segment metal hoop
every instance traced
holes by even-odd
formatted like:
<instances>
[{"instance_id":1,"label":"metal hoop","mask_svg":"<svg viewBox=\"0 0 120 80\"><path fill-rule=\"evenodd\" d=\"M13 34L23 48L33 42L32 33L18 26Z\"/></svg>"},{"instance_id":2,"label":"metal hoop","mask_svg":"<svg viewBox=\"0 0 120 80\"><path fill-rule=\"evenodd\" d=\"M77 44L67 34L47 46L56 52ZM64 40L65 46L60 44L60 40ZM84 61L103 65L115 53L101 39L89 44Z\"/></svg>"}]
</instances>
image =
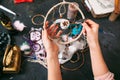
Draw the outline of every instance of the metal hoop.
<instances>
[{"instance_id":1,"label":"metal hoop","mask_svg":"<svg viewBox=\"0 0 120 80\"><path fill-rule=\"evenodd\" d=\"M82 57L82 63L78 66L74 68L68 68L63 65L61 65L61 68L68 71L73 71L77 70L83 66L85 61L84 54L85 53L81 53ZM73 64L77 63L75 62L76 63L71 63ZM71 62L71 61L70 60L70 62ZM77 60L77 62L78 62L78 61Z\"/></svg>"},{"instance_id":2,"label":"metal hoop","mask_svg":"<svg viewBox=\"0 0 120 80\"><path fill-rule=\"evenodd\" d=\"M71 58L70 62L72 63L75 63L79 61L80 60L80 56L78 52L75 54L77 55L77 59L76 60L72 60Z\"/></svg>"},{"instance_id":3,"label":"metal hoop","mask_svg":"<svg viewBox=\"0 0 120 80\"><path fill-rule=\"evenodd\" d=\"M33 20L37 17L42 17L44 20L45 16L41 14L37 14L33 16L31 20L34 25L42 25L43 23L44 22L38 23L37 23Z\"/></svg>"},{"instance_id":4,"label":"metal hoop","mask_svg":"<svg viewBox=\"0 0 120 80\"><path fill-rule=\"evenodd\" d=\"M44 23L43 28L45 28L45 23L47 20L48 16L52 10L56 8L56 7L60 5L69 4L74 5L74 7L78 10L82 17L82 19L85 19L85 17L83 13L79 7L75 5L71 2L68 2L65 1L61 2L53 6L47 13L44 19ZM63 44L68 44L73 42L80 38L80 37L83 32L83 28L81 32L75 39L74 39L70 41L66 42L63 42L59 40L58 43ZM51 38L50 37L50 39L51 39Z\"/></svg>"}]
</instances>

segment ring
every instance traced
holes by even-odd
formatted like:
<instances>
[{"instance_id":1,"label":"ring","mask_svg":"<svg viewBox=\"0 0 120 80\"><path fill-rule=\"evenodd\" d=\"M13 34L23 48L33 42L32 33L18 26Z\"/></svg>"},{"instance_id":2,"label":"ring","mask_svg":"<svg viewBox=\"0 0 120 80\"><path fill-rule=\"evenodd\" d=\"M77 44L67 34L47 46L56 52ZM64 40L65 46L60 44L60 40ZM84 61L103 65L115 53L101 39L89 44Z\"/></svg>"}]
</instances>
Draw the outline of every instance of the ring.
<instances>
[{"instance_id":1,"label":"ring","mask_svg":"<svg viewBox=\"0 0 120 80\"><path fill-rule=\"evenodd\" d=\"M35 22L35 18L40 17L42 17L44 20L45 16L40 14L37 14L33 16L31 20L34 25L42 25L43 23L44 22L37 23Z\"/></svg>"}]
</instances>

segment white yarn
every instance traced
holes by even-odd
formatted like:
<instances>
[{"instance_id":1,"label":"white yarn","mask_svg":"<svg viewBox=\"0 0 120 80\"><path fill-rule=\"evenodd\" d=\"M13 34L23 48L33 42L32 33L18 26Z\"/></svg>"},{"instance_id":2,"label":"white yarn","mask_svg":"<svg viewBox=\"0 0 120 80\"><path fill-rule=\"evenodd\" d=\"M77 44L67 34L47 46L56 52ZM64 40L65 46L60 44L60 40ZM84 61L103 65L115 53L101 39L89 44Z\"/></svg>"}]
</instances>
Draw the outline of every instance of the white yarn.
<instances>
[{"instance_id":1,"label":"white yarn","mask_svg":"<svg viewBox=\"0 0 120 80\"><path fill-rule=\"evenodd\" d=\"M21 52L22 51L29 50L30 48L30 47L25 41L20 47Z\"/></svg>"},{"instance_id":2,"label":"white yarn","mask_svg":"<svg viewBox=\"0 0 120 80\"><path fill-rule=\"evenodd\" d=\"M66 52L64 48L62 51L61 50L58 56L59 60L59 63L62 64L63 64L71 59L73 55L77 50L77 48L73 46L69 46L68 49L70 49ZM64 55L64 53L65 53L65 54ZM63 59L64 58L66 59Z\"/></svg>"},{"instance_id":3,"label":"white yarn","mask_svg":"<svg viewBox=\"0 0 120 80\"><path fill-rule=\"evenodd\" d=\"M59 50L60 48L59 52L60 51L58 56L59 60L59 63L62 64L63 64L70 60L74 54L77 50L81 50L84 49L87 43L82 39L79 41L78 40L74 42L71 44L70 45L68 48L67 53L65 50L65 45L63 45L59 46ZM70 37L67 38L70 39ZM64 37L65 37L65 36L64 35ZM60 45L60 44L59 43L59 45Z\"/></svg>"},{"instance_id":4,"label":"white yarn","mask_svg":"<svg viewBox=\"0 0 120 80\"><path fill-rule=\"evenodd\" d=\"M18 20L17 20L13 23L13 27L17 30L20 31L24 31L23 30L26 26Z\"/></svg>"}]
</instances>

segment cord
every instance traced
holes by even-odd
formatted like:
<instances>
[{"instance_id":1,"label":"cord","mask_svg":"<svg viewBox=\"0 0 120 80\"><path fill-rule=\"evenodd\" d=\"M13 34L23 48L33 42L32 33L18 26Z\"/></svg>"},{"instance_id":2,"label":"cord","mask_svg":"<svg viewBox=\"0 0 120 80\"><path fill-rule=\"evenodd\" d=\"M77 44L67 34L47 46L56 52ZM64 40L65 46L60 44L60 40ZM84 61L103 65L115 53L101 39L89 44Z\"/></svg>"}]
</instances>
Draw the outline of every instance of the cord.
<instances>
[{"instance_id":1,"label":"cord","mask_svg":"<svg viewBox=\"0 0 120 80\"><path fill-rule=\"evenodd\" d=\"M61 18L66 12L66 9L65 4L61 4L59 8L59 13ZM64 9L64 11L62 13L61 10L62 6ZM65 0L63 0L63 1L64 1Z\"/></svg>"}]
</instances>

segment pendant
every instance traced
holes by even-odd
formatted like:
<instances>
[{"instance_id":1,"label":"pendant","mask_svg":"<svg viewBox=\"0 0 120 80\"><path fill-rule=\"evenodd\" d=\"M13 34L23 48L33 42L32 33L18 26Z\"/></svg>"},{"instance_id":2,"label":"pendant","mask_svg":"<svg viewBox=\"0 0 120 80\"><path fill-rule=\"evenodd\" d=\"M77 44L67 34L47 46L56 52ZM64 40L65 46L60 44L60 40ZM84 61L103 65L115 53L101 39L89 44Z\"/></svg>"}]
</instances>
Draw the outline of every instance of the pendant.
<instances>
[{"instance_id":1,"label":"pendant","mask_svg":"<svg viewBox=\"0 0 120 80\"><path fill-rule=\"evenodd\" d=\"M56 19L58 20L54 21L54 24L60 24L61 29L67 29L68 28L70 24L69 20L65 19Z\"/></svg>"}]
</instances>

